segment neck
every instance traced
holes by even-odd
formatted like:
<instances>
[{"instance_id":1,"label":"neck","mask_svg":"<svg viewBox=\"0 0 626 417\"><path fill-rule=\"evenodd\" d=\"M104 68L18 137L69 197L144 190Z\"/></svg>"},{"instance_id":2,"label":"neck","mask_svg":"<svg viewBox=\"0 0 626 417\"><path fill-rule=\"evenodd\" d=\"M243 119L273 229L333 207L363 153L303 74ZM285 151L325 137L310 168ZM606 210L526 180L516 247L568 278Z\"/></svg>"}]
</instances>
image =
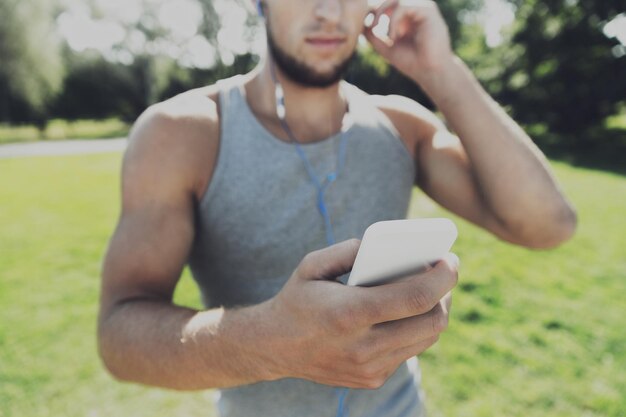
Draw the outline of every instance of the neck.
<instances>
[{"instance_id":1,"label":"neck","mask_svg":"<svg viewBox=\"0 0 626 417\"><path fill-rule=\"evenodd\" d=\"M339 82L323 88L305 86L294 82L283 73L272 63L268 57L258 70L250 83L251 96L255 102L250 106L256 108L256 113L262 117L266 115L277 123L275 90L276 86L272 77L270 65L274 65L274 69L277 80L282 87L284 93L286 112L286 121L298 140L303 143L321 140L338 132L341 128L343 117L347 109L347 102L342 93Z\"/></svg>"}]
</instances>

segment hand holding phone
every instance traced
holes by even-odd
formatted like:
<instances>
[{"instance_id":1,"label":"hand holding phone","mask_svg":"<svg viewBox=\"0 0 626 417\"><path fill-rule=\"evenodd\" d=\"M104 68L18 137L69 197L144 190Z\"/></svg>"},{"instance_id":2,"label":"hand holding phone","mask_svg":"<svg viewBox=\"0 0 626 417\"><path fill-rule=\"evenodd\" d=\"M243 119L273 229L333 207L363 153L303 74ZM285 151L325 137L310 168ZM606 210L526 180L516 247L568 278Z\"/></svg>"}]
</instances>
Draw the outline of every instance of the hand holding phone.
<instances>
[{"instance_id":1,"label":"hand holding phone","mask_svg":"<svg viewBox=\"0 0 626 417\"><path fill-rule=\"evenodd\" d=\"M347 284L362 286L373 286L391 282L397 279L423 271L430 265L443 258L446 253L450 250L458 234L456 226L451 220L443 218L427 218L419 219L383 221L372 224L365 232Z\"/></svg>"}]
</instances>

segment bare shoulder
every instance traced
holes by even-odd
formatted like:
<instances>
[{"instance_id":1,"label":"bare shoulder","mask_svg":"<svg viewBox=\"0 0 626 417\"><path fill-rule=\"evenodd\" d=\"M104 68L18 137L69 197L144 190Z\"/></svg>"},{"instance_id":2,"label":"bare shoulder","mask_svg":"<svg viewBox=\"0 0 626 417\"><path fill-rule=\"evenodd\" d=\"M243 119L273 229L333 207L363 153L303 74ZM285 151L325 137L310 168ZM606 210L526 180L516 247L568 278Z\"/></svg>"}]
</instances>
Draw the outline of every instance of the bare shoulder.
<instances>
[{"instance_id":1,"label":"bare shoulder","mask_svg":"<svg viewBox=\"0 0 626 417\"><path fill-rule=\"evenodd\" d=\"M371 95L370 98L376 107L382 111L391 121L395 126L410 152L417 158L426 148L430 148L434 146L452 145L458 147L457 141L454 136L450 134L442 120L430 110L416 101L406 97L398 95Z\"/></svg>"},{"instance_id":2,"label":"bare shoulder","mask_svg":"<svg viewBox=\"0 0 626 417\"><path fill-rule=\"evenodd\" d=\"M192 193L198 198L208 183L216 157L219 144L219 110L217 100L217 91L213 86L189 91L157 104L151 106L136 120L129 137L129 145L124 158L124 178L133 176L140 184L145 181L161 181L164 186L171 185Z\"/></svg>"},{"instance_id":3,"label":"bare shoulder","mask_svg":"<svg viewBox=\"0 0 626 417\"><path fill-rule=\"evenodd\" d=\"M180 133L186 133L185 137L193 139L196 135L198 128L211 129L219 124L219 111L216 97L217 91L214 86L198 89L194 89L178 95L167 100L153 105L146 109L136 122L131 133L131 143L148 140L153 141L169 140L174 143L182 139ZM162 135L144 135L148 132L153 133L162 132Z\"/></svg>"},{"instance_id":4,"label":"bare shoulder","mask_svg":"<svg viewBox=\"0 0 626 417\"><path fill-rule=\"evenodd\" d=\"M399 95L371 95L370 98L373 102L375 106L385 113L395 123L408 124L415 128L416 126L425 129L445 129L444 124L433 112L418 102L409 98Z\"/></svg>"},{"instance_id":5,"label":"bare shoulder","mask_svg":"<svg viewBox=\"0 0 626 417\"><path fill-rule=\"evenodd\" d=\"M442 122L434 113L424 106L416 101L406 97L394 94L385 96L375 95L370 96L373 101L378 108L387 114L397 118L413 119L413 123L419 122L432 125L442 129L444 126Z\"/></svg>"}]
</instances>

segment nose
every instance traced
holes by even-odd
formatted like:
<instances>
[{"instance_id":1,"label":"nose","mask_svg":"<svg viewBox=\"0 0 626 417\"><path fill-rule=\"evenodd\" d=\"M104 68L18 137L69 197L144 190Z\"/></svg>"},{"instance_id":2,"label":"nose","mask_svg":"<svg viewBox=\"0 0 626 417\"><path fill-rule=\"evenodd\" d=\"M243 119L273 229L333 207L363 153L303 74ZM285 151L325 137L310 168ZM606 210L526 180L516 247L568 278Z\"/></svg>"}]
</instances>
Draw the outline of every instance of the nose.
<instances>
[{"instance_id":1,"label":"nose","mask_svg":"<svg viewBox=\"0 0 626 417\"><path fill-rule=\"evenodd\" d=\"M334 24L339 23L341 19L342 9L342 0L317 0L315 7L315 15L317 19L330 23Z\"/></svg>"}]
</instances>

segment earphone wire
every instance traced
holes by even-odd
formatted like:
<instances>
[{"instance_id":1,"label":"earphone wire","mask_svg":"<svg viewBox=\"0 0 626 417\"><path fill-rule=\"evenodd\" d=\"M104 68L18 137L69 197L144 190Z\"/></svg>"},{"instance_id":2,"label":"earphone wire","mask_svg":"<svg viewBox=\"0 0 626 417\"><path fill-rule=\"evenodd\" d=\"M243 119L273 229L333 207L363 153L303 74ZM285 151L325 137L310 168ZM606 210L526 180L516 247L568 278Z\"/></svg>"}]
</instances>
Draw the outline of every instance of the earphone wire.
<instances>
[{"instance_id":1,"label":"earphone wire","mask_svg":"<svg viewBox=\"0 0 626 417\"><path fill-rule=\"evenodd\" d=\"M324 198L327 188L338 179L344 165L346 150L346 136L345 127L343 122L341 128L341 134L338 154L335 159L335 167L334 171L327 174L323 182L320 182L319 178L316 174L301 145L293 133L286 120L286 111L284 91L276 75L273 63L270 60L270 73L275 86L276 112L282 128L295 148L304 165L306 172L317 191L317 206L318 210L323 217L327 242L329 246L336 243L331 220ZM346 398L350 389L343 387L337 387L335 390L338 397L338 404L336 417L348 417L348 407L346 403Z\"/></svg>"},{"instance_id":2,"label":"earphone wire","mask_svg":"<svg viewBox=\"0 0 626 417\"><path fill-rule=\"evenodd\" d=\"M284 93L282 86L277 78L274 67L272 62L270 62L270 73L275 86L276 112L282 128L287 135L290 141L295 147L297 153L302 161L306 171L317 192L317 207L324 220L327 244L330 246L336 242L332 226L332 222L330 216L325 200L325 195L329 186L336 181L343 169L346 151L346 136L344 127L342 124L340 141L338 154L335 160L335 169L326 175L323 181L320 180L309 160L301 144L296 138L286 120L286 111Z\"/></svg>"}]
</instances>

